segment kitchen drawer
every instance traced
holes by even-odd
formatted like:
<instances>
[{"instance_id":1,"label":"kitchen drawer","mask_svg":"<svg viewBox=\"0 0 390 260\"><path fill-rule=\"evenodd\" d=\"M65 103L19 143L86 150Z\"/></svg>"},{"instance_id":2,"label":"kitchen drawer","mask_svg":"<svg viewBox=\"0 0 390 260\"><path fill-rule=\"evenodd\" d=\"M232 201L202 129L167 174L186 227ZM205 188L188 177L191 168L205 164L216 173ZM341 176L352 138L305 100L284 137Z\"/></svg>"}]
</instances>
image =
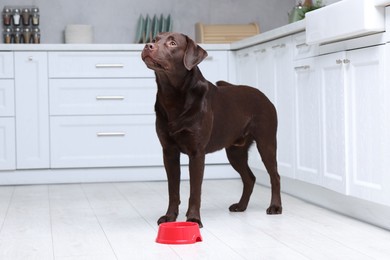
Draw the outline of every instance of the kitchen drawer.
<instances>
[{"instance_id":1,"label":"kitchen drawer","mask_svg":"<svg viewBox=\"0 0 390 260\"><path fill-rule=\"evenodd\" d=\"M300 59L311 57L318 55L319 51L319 47L318 44L310 45L309 46L306 42L306 34L304 31L293 36L293 42L294 58L295 60Z\"/></svg>"},{"instance_id":2,"label":"kitchen drawer","mask_svg":"<svg viewBox=\"0 0 390 260\"><path fill-rule=\"evenodd\" d=\"M136 114L154 114L154 106L157 89L155 79L50 79L50 115L113 115Z\"/></svg>"},{"instance_id":3,"label":"kitchen drawer","mask_svg":"<svg viewBox=\"0 0 390 260\"><path fill-rule=\"evenodd\" d=\"M0 118L0 170L12 170L16 169L16 161L15 134L15 122L14 118Z\"/></svg>"},{"instance_id":4,"label":"kitchen drawer","mask_svg":"<svg viewBox=\"0 0 390 260\"><path fill-rule=\"evenodd\" d=\"M13 53L11 52L0 52L0 78L13 78L14 76L14 64Z\"/></svg>"},{"instance_id":5,"label":"kitchen drawer","mask_svg":"<svg viewBox=\"0 0 390 260\"><path fill-rule=\"evenodd\" d=\"M150 115L148 116L108 116L104 117L92 116L58 117L51 117L51 168L100 167L150 166L160 166L163 164L162 159L162 150L155 131L155 116Z\"/></svg>"},{"instance_id":6,"label":"kitchen drawer","mask_svg":"<svg viewBox=\"0 0 390 260\"><path fill-rule=\"evenodd\" d=\"M134 51L130 52L49 52L49 78L116 78L137 77L141 78L148 77L154 77L154 72L146 67L141 58L141 51Z\"/></svg>"},{"instance_id":7,"label":"kitchen drawer","mask_svg":"<svg viewBox=\"0 0 390 260\"><path fill-rule=\"evenodd\" d=\"M14 113L15 108L14 107L14 80L10 80L0 79L0 116L14 116L15 112Z\"/></svg>"}]
</instances>

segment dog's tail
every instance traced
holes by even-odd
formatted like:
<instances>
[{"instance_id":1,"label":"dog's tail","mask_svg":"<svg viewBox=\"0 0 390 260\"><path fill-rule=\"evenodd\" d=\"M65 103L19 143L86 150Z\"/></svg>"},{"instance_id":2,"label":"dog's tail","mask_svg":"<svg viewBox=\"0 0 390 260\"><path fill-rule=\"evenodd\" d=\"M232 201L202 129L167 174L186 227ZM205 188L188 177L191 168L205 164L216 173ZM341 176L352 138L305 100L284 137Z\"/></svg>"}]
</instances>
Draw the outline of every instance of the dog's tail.
<instances>
[{"instance_id":1,"label":"dog's tail","mask_svg":"<svg viewBox=\"0 0 390 260\"><path fill-rule=\"evenodd\" d=\"M225 81L220 80L222 81L217 81L216 84L216 86L229 86L234 87L239 85L235 85Z\"/></svg>"}]
</instances>

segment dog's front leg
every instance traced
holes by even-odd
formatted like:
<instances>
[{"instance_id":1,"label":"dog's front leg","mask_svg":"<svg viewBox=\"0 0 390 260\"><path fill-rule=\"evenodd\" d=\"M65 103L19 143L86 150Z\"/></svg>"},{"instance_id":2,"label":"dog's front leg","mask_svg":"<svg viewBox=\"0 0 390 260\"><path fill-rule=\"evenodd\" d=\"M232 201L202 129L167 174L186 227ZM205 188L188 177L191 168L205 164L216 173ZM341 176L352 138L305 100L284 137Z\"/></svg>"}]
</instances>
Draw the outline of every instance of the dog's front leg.
<instances>
[{"instance_id":1,"label":"dog's front leg","mask_svg":"<svg viewBox=\"0 0 390 260\"><path fill-rule=\"evenodd\" d=\"M205 157L205 153L197 153L197 154L189 156L189 162L190 184L190 192L189 205L188 210L186 215L189 222L194 222L198 223L201 228L203 226L201 220L200 216L201 196L201 188L203 179L204 171Z\"/></svg>"},{"instance_id":2,"label":"dog's front leg","mask_svg":"<svg viewBox=\"0 0 390 260\"><path fill-rule=\"evenodd\" d=\"M180 152L175 149L167 150L169 149L163 149L164 166L166 171L168 182L169 199L169 203L167 211L165 215L159 218L157 223L159 224L167 222L172 222L176 221L178 214L179 210L180 198Z\"/></svg>"}]
</instances>

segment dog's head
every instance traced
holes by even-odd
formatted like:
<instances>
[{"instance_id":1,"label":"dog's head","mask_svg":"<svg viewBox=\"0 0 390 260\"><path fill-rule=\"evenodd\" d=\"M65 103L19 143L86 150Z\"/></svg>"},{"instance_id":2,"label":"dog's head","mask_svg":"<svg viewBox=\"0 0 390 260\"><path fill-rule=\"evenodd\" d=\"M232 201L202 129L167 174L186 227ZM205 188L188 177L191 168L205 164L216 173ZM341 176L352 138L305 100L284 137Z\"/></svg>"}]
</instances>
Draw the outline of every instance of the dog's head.
<instances>
[{"instance_id":1,"label":"dog's head","mask_svg":"<svg viewBox=\"0 0 390 260\"><path fill-rule=\"evenodd\" d=\"M157 72L177 72L185 70L190 71L204 59L207 57L207 52L195 43L192 39L185 35L178 33L162 33L157 35L151 43L147 43L144 48L141 56L147 67Z\"/></svg>"}]
</instances>

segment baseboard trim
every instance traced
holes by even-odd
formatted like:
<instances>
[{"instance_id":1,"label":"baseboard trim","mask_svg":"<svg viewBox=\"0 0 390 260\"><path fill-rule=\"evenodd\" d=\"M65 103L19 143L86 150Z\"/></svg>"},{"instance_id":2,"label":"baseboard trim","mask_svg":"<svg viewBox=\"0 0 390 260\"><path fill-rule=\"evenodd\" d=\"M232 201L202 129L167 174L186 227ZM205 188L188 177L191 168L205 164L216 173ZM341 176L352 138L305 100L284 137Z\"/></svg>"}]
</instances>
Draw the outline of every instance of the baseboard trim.
<instances>
[{"instance_id":1,"label":"baseboard trim","mask_svg":"<svg viewBox=\"0 0 390 260\"><path fill-rule=\"evenodd\" d=\"M43 184L81 183L100 182L115 182L138 181L166 181L166 176L164 167L160 166L155 167L135 167L113 168L88 168L66 169L45 169L27 170L5 171L0 171L0 185L20 185ZM204 179L238 178L239 176L229 164L213 164L211 165L206 165L205 170ZM188 166L182 166L182 180L186 180L189 179Z\"/></svg>"},{"instance_id":2,"label":"baseboard trim","mask_svg":"<svg viewBox=\"0 0 390 260\"><path fill-rule=\"evenodd\" d=\"M372 202L346 195L335 192L322 187L286 177L281 177L281 188L283 192L308 202L328 209L350 217L385 229L390 230L390 207L388 206ZM257 183L269 187L270 185L268 174L263 170L251 167L257 179Z\"/></svg>"}]
</instances>

